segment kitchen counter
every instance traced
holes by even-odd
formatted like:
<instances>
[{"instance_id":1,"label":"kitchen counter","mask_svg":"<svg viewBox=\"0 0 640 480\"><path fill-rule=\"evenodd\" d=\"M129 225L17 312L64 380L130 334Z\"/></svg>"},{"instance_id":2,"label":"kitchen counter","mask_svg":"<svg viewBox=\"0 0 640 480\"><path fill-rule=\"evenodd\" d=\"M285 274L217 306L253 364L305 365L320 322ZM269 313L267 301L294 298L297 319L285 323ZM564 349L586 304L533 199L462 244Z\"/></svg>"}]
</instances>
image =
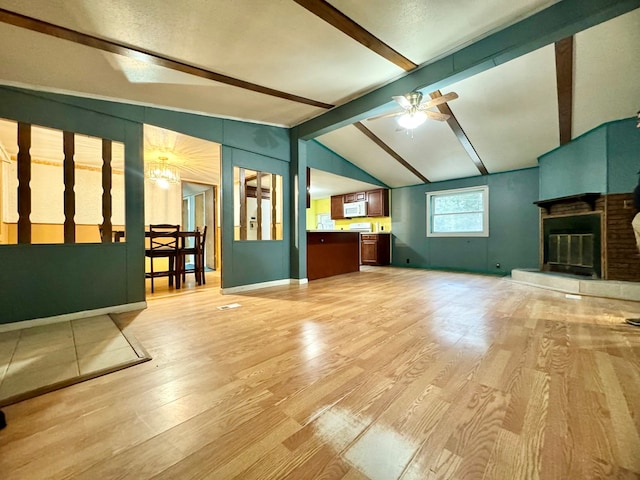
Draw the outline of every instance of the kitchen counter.
<instances>
[{"instance_id":1,"label":"kitchen counter","mask_svg":"<svg viewBox=\"0 0 640 480\"><path fill-rule=\"evenodd\" d=\"M341 274L359 271L360 232L340 230L318 230L316 231L307 231L307 280L313 280Z\"/></svg>"}]
</instances>

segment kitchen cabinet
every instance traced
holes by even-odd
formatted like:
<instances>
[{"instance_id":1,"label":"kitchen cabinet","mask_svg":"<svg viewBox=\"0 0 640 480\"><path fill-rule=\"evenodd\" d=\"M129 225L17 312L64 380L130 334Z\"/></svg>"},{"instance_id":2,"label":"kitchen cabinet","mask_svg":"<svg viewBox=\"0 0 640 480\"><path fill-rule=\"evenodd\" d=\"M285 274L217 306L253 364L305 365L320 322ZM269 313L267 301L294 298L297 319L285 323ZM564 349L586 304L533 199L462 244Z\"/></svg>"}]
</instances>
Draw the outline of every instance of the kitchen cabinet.
<instances>
[{"instance_id":1,"label":"kitchen cabinet","mask_svg":"<svg viewBox=\"0 0 640 480\"><path fill-rule=\"evenodd\" d=\"M359 233L350 231L330 232L316 231L318 232L307 232L307 277L309 281L330 276L359 271Z\"/></svg>"},{"instance_id":2,"label":"kitchen cabinet","mask_svg":"<svg viewBox=\"0 0 640 480\"><path fill-rule=\"evenodd\" d=\"M336 196L331 196L331 219L335 220L336 219L344 219L343 200L343 195Z\"/></svg>"},{"instance_id":3,"label":"kitchen cabinet","mask_svg":"<svg viewBox=\"0 0 640 480\"><path fill-rule=\"evenodd\" d=\"M378 217L389 216L389 193L388 189L379 189L366 192L367 196L367 215L371 217Z\"/></svg>"},{"instance_id":4,"label":"kitchen cabinet","mask_svg":"<svg viewBox=\"0 0 640 480\"><path fill-rule=\"evenodd\" d=\"M350 203L360 201L366 201L367 199L367 192L357 192L353 193L349 193L344 195L343 198L344 203Z\"/></svg>"},{"instance_id":5,"label":"kitchen cabinet","mask_svg":"<svg viewBox=\"0 0 640 480\"><path fill-rule=\"evenodd\" d=\"M344 215L343 204L363 201L367 201L367 217L380 217L389 216L389 190L382 188L374 190L361 192L357 192L334 196L331 197L331 219L345 219Z\"/></svg>"},{"instance_id":6,"label":"kitchen cabinet","mask_svg":"<svg viewBox=\"0 0 640 480\"><path fill-rule=\"evenodd\" d=\"M390 233L362 233L360 242L361 252L361 263L364 265L376 265L381 266L390 264Z\"/></svg>"}]
</instances>

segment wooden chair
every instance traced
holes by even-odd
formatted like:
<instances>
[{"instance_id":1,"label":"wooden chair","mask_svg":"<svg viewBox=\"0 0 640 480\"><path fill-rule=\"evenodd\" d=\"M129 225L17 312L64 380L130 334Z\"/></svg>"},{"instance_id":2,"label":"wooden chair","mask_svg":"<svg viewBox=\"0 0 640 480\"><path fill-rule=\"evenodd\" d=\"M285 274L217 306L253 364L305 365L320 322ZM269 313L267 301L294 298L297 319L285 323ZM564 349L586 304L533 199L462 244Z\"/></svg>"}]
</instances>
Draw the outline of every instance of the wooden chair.
<instances>
[{"instance_id":1,"label":"wooden chair","mask_svg":"<svg viewBox=\"0 0 640 480\"><path fill-rule=\"evenodd\" d=\"M145 272L145 278L151 278L151 292L154 293L154 279L158 277L168 276L169 286L173 285L174 277L176 284L176 288L180 289L180 271L178 233L180 230L180 225L161 224L156 225L151 225L147 235L149 239L149 248L145 249L145 256L150 259L150 272ZM154 259L163 258L167 260L168 264L168 270L156 271L154 267Z\"/></svg>"},{"instance_id":2,"label":"wooden chair","mask_svg":"<svg viewBox=\"0 0 640 480\"><path fill-rule=\"evenodd\" d=\"M180 258L180 266L182 273L182 281L184 282L186 278L186 273L194 273L197 285L201 285L206 283L204 271L205 273L205 246L207 226L204 226L201 232L198 228L195 230L200 231L200 235L195 237L194 245L188 247L184 244L185 238L183 238L183 245L179 252ZM194 255L194 267L187 269L186 266L186 255Z\"/></svg>"}]
</instances>

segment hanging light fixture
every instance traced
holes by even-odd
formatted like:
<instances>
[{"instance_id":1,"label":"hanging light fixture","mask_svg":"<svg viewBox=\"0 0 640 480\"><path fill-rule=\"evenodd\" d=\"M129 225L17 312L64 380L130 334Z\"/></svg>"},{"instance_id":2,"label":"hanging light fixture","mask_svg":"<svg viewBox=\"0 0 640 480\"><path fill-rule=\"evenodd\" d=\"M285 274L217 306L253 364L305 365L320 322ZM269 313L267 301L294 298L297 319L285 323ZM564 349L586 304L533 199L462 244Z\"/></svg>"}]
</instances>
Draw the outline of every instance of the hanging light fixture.
<instances>
[{"instance_id":1,"label":"hanging light fixture","mask_svg":"<svg viewBox=\"0 0 640 480\"><path fill-rule=\"evenodd\" d=\"M157 161L148 162L146 176L160 187L165 189L169 188L170 184L176 184L180 182L180 176L175 166L168 164L168 157L159 157Z\"/></svg>"},{"instance_id":2,"label":"hanging light fixture","mask_svg":"<svg viewBox=\"0 0 640 480\"><path fill-rule=\"evenodd\" d=\"M414 129L424 123L427 119L427 115L422 111L412 106L411 109L405 113L398 117L397 122L400 126L408 130Z\"/></svg>"}]
</instances>

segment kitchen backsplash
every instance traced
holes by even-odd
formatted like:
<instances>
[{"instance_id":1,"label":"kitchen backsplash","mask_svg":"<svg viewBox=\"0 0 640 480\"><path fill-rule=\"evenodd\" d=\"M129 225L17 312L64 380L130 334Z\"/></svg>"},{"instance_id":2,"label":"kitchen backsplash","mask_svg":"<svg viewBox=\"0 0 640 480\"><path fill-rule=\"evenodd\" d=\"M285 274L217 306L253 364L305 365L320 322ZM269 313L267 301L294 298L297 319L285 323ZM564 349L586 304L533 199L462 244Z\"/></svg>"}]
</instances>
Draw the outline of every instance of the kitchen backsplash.
<instances>
[{"instance_id":1,"label":"kitchen backsplash","mask_svg":"<svg viewBox=\"0 0 640 480\"><path fill-rule=\"evenodd\" d=\"M391 232L391 217L365 217L367 218L349 219L341 219L335 220L335 228L339 230L341 229L348 230L350 224L356 222L371 222L373 232L374 231L378 231ZM307 230L317 230L317 215L324 214L330 215L331 205L331 198L311 200L311 207L306 209L306 214Z\"/></svg>"}]
</instances>

